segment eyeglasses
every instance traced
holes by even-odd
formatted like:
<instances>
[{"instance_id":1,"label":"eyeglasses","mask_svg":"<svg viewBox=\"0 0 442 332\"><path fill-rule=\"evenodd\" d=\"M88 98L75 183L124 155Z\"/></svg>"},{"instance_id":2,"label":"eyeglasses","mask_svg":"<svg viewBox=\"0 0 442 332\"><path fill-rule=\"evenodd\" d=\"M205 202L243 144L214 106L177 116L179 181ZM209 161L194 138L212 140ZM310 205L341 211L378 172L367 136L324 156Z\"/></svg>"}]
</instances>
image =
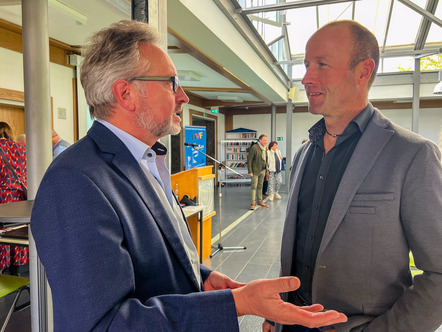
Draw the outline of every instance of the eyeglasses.
<instances>
[{"instance_id":1,"label":"eyeglasses","mask_svg":"<svg viewBox=\"0 0 442 332\"><path fill-rule=\"evenodd\" d=\"M169 77L165 76L149 76L145 77L134 77L128 80L131 81L171 81L172 83L174 93L176 93L178 92L179 84L178 76L173 76Z\"/></svg>"}]
</instances>

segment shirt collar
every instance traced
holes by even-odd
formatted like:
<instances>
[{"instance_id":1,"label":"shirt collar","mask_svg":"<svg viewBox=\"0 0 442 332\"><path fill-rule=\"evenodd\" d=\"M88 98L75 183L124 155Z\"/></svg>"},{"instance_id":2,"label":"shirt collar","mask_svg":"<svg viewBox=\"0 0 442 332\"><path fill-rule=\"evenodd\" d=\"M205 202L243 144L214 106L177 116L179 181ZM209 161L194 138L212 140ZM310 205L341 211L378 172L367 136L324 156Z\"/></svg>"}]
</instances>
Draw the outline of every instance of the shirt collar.
<instances>
[{"instance_id":1,"label":"shirt collar","mask_svg":"<svg viewBox=\"0 0 442 332\"><path fill-rule=\"evenodd\" d=\"M106 121L101 119L94 120L98 122L105 126L117 136L125 145L134 157L139 164L149 149L152 149L157 155L161 156L167 154L167 149L162 143L158 141L151 147L136 138L128 133Z\"/></svg>"},{"instance_id":2,"label":"shirt collar","mask_svg":"<svg viewBox=\"0 0 442 332\"><path fill-rule=\"evenodd\" d=\"M353 133L355 127L362 133L364 132L370 120L374 113L374 109L371 103L368 103L368 105L348 124L343 133L345 135ZM309 140L313 143L317 143L323 137L326 132L325 120L323 118L314 125L309 129Z\"/></svg>"}]
</instances>

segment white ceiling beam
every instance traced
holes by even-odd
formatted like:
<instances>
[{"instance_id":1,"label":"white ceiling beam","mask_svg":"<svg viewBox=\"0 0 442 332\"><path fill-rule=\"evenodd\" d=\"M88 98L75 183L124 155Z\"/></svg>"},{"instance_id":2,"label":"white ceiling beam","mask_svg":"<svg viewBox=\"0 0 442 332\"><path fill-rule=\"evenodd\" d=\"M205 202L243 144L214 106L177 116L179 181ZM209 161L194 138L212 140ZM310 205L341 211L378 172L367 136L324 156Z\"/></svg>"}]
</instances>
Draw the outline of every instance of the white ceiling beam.
<instances>
[{"instance_id":1,"label":"white ceiling beam","mask_svg":"<svg viewBox=\"0 0 442 332\"><path fill-rule=\"evenodd\" d=\"M422 16L421 21L416 37L415 44L415 48L416 50L424 48L429 32L431 26L431 22L427 19L423 17ZM434 15L437 7L438 5L439 0L428 0L425 9L430 13Z\"/></svg>"},{"instance_id":2,"label":"white ceiling beam","mask_svg":"<svg viewBox=\"0 0 442 332\"><path fill-rule=\"evenodd\" d=\"M279 22L265 18L255 15L248 15L248 18L251 20L257 21L270 25L278 27L282 27L282 22Z\"/></svg>"},{"instance_id":3,"label":"white ceiling beam","mask_svg":"<svg viewBox=\"0 0 442 332\"><path fill-rule=\"evenodd\" d=\"M442 47L436 48L430 48L419 50L415 50L410 47L399 47L397 48L395 47L392 49L387 48L384 52L379 53L382 58L397 57L404 57L406 56L419 58L428 56L436 54L442 54ZM287 60L279 61L275 64L282 65L282 64L297 65L304 64L304 54L300 55L292 56L292 60Z\"/></svg>"},{"instance_id":4,"label":"white ceiling beam","mask_svg":"<svg viewBox=\"0 0 442 332\"><path fill-rule=\"evenodd\" d=\"M411 1L407 0L397 0L428 19L439 26L442 27L442 20L438 18L437 17L426 10L417 5Z\"/></svg>"},{"instance_id":5,"label":"white ceiling beam","mask_svg":"<svg viewBox=\"0 0 442 332\"><path fill-rule=\"evenodd\" d=\"M260 6L254 7L250 7L246 9L239 8L234 11L238 14L247 14L245 15L256 13L274 11L280 11L284 10L316 6L323 5L340 3L347 2L351 2L352 0L302 0L298 1L288 2L271 5ZM359 0L353 0L354 1L361 1Z\"/></svg>"},{"instance_id":6,"label":"white ceiling beam","mask_svg":"<svg viewBox=\"0 0 442 332\"><path fill-rule=\"evenodd\" d=\"M392 13L394 4L394 0L390 0L388 11L389 15L388 13L387 22L385 27L384 38L383 43L381 51L382 53L385 52L386 44L391 21Z\"/></svg>"}]
</instances>

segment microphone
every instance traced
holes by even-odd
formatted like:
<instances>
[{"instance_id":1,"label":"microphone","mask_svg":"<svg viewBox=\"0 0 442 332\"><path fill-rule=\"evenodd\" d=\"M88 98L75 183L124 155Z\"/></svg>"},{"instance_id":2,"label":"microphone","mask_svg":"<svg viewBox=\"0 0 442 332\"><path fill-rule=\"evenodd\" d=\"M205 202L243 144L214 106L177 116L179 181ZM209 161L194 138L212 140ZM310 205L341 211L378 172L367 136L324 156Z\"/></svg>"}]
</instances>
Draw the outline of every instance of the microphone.
<instances>
[{"instance_id":1,"label":"microphone","mask_svg":"<svg viewBox=\"0 0 442 332\"><path fill-rule=\"evenodd\" d=\"M193 147L196 148L202 147L202 146L197 144L191 143L189 143L185 142L184 145L187 146Z\"/></svg>"}]
</instances>

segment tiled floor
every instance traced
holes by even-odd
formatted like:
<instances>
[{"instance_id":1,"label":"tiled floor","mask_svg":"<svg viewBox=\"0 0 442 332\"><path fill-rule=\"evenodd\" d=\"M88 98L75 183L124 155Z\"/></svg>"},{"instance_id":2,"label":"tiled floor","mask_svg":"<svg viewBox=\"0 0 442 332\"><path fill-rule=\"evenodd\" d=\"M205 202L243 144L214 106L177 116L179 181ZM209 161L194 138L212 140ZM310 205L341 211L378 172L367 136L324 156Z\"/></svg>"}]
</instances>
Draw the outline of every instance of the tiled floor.
<instances>
[{"instance_id":1,"label":"tiled floor","mask_svg":"<svg viewBox=\"0 0 442 332\"><path fill-rule=\"evenodd\" d=\"M286 194L281 192L282 200L267 201L269 208L258 207L253 211L249 210L250 204L249 193L251 187L232 187L228 186L222 189L221 218L222 229L228 229L231 224L236 225L227 234L222 236L222 246L227 247L247 246L247 250L222 250L212 258L205 259L204 263L208 266L227 275L233 279L242 282L249 282L255 279L266 278L273 278L279 276L279 253L286 206ZM263 319L253 316L244 316L239 318L240 332L251 332L260 331ZM214 237L212 241L214 250L218 247L218 234L213 229L217 227L218 220L214 220L212 230ZM219 211L217 206L215 211Z\"/></svg>"}]
</instances>

